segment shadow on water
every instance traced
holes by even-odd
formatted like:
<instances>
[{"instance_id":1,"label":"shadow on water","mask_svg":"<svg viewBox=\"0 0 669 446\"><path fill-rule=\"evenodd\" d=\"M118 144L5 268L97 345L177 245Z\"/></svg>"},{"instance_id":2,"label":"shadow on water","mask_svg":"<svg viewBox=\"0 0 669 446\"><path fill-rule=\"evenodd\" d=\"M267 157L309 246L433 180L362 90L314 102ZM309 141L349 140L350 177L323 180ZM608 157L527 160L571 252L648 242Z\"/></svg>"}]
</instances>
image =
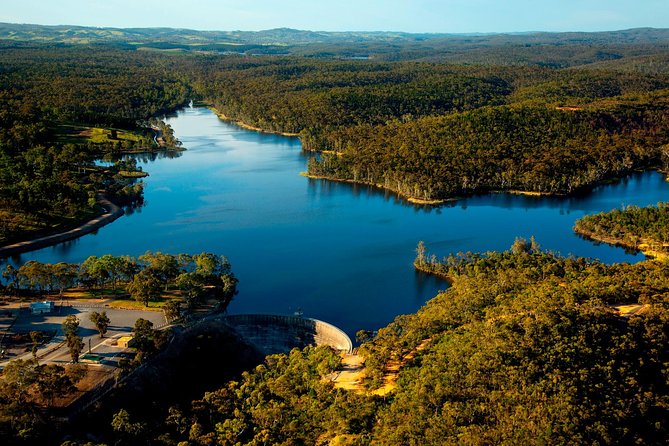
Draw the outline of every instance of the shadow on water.
<instances>
[{"instance_id":1,"label":"shadow on water","mask_svg":"<svg viewBox=\"0 0 669 446\"><path fill-rule=\"evenodd\" d=\"M445 291L450 286L446 280L437 277L414 269L415 287L417 299L420 296L424 296L436 289L439 289L439 293Z\"/></svg>"},{"instance_id":2,"label":"shadow on water","mask_svg":"<svg viewBox=\"0 0 669 446\"><path fill-rule=\"evenodd\" d=\"M351 183L340 181L334 181L323 179L307 178L310 195L314 197L335 197L343 195L347 195L357 199L368 199L381 198L388 203L421 212L431 213L434 212L438 214L441 207L455 206L454 202L448 202L438 205L434 205L418 204L410 202L396 193L376 186L356 183Z\"/></svg>"},{"instance_id":3,"label":"shadow on water","mask_svg":"<svg viewBox=\"0 0 669 446\"><path fill-rule=\"evenodd\" d=\"M115 154L106 155L104 161L100 161L97 163L109 164L124 160L133 159L145 164L159 160L168 159L174 159L182 157L185 152L181 150L160 150L156 151L151 151L135 153Z\"/></svg>"}]
</instances>

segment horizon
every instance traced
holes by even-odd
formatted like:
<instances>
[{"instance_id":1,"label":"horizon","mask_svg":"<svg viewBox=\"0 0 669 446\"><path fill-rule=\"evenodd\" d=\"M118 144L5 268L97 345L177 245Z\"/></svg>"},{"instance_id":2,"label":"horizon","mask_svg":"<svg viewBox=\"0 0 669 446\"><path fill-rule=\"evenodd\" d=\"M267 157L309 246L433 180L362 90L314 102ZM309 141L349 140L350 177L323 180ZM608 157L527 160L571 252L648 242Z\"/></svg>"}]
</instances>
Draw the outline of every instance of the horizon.
<instances>
[{"instance_id":1,"label":"horizon","mask_svg":"<svg viewBox=\"0 0 669 446\"><path fill-rule=\"evenodd\" d=\"M483 34L587 32L604 32L643 28L669 28L669 2L662 0L642 0L633 5L624 0L565 0L557 4L539 4L525 0L510 0L504 4L494 0L385 0L369 0L363 4L352 0L342 0L337 5L319 4L302 0L287 0L279 4L266 0L194 0L188 4L166 1L149 0L139 3L129 0L104 1L94 0L64 0L55 4L34 0L25 0L4 6L0 14L0 22L48 26L76 26L102 28L168 28L201 31L246 31L253 32L285 28L304 31L323 32L387 32L417 34Z\"/></svg>"},{"instance_id":2,"label":"horizon","mask_svg":"<svg viewBox=\"0 0 669 446\"><path fill-rule=\"evenodd\" d=\"M510 35L533 34L564 34L577 33L589 34L619 32L638 30L642 29L663 30L669 30L669 25L665 27L643 26L615 29L585 31L573 30L557 31L537 29L522 31L497 31L479 32L475 31L467 32L414 32L389 29L385 30L372 30L368 29L354 30L341 30L333 31L322 29L295 28L283 26L253 30L249 29L200 29L185 27L163 26L130 26L126 27L97 25L85 25L69 23L48 24L25 22L9 22L0 20L0 25L36 26L41 27L60 28L64 27L83 28L105 30L153 30L162 29L179 30L201 32L239 32L258 33L282 30L302 32L337 34L356 33L378 33L418 35L444 35L463 36Z\"/></svg>"}]
</instances>

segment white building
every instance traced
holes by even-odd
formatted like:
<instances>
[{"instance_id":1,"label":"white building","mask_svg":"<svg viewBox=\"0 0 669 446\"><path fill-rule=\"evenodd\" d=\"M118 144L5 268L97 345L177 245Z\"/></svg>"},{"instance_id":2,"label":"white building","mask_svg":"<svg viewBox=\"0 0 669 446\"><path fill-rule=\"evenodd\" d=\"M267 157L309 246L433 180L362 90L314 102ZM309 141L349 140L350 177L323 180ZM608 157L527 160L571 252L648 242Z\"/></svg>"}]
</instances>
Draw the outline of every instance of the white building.
<instances>
[{"instance_id":1,"label":"white building","mask_svg":"<svg viewBox=\"0 0 669 446\"><path fill-rule=\"evenodd\" d=\"M54 309L54 301L42 301L40 302L34 302L30 304L30 310L32 314L38 314L51 313Z\"/></svg>"}]
</instances>

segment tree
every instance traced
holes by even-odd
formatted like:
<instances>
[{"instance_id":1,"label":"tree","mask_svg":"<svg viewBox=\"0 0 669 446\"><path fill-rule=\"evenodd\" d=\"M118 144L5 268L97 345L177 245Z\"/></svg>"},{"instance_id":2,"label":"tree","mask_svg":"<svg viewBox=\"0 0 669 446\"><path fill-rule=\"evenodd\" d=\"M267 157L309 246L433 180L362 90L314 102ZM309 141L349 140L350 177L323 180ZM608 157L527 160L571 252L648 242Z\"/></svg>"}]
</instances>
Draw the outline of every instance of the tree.
<instances>
[{"instance_id":1,"label":"tree","mask_svg":"<svg viewBox=\"0 0 669 446\"><path fill-rule=\"evenodd\" d=\"M54 283L58 287L60 296L62 296L65 289L73 286L75 283L78 276L78 265L61 262L51 266L52 274Z\"/></svg>"},{"instance_id":2,"label":"tree","mask_svg":"<svg viewBox=\"0 0 669 446\"><path fill-rule=\"evenodd\" d=\"M20 283L27 286L29 288L37 288L40 293L43 293L52 282L52 275L44 263L31 260L21 266L18 270L17 277Z\"/></svg>"},{"instance_id":3,"label":"tree","mask_svg":"<svg viewBox=\"0 0 669 446\"><path fill-rule=\"evenodd\" d=\"M137 350L143 353L152 353L155 349L155 341L154 343L155 332L152 321L140 318L136 320L133 330L135 345Z\"/></svg>"},{"instance_id":4,"label":"tree","mask_svg":"<svg viewBox=\"0 0 669 446\"><path fill-rule=\"evenodd\" d=\"M35 380L36 388L41 397L51 406L56 397L63 397L75 391L76 388L70 375L67 374L65 368L59 365L53 364L48 364L36 367L36 378Z\"/></svg>"},{"instance_id":5,"label":"tree","mask_svg":"<svg viewBox=\"0 0 669 446\"><path fill-rule=\"evenodd\" d=\"M362 329L358 331L357 331L355 337L356 335L356 341L362 344L363 344L369 341L373 338L373 332L369 330L366 330Z\"/></svg>"},{"instance_id":6,"label":"tree","mask_svg":"<svg viewBox=\"0 0 669 446\"><path fill-rule=\"evenodd\" d=\"M512 253L516 254L527 253L531 253L532 247L532 243L527 241L526 239L521 237L517 237L511 247Z\"/></svg>"},{"instance_id":7,"label":"tree","mask_svg":"<svg viewBox=\"0 0 669 446\"><path fill-rule=\"evenodd\" d=\"M179 266L177 257L169 254L164 254L160 252L153 253L148 252L143 255L139 259L147 265L146 270L152 271L152 275L159 279L164 285L166 292L170 282L176 278L179 274Z\"/></svg>"},{"instance_id":8,"label":"tree","mask_svg":"<svg viewBox=\"0 0 669 446\"><path fill-rule=\"evenodd\" d=\"M220 277L220 291L216 294L221 304L223 310L227 307L232 300L234 296L238 293L237 287L238 279L231 273L225 274Z\"/></svg>"},{"instance_id":9,"label":"tree","mask_svg":"<svg viewBox=\"0 0 669 446\"><path fill-rule=\"evenodd\" d=\"M124 434L135 436L139 435L144 432L146 427L144 423L138 422L132 422L130 418L130 414L124 409L120 409L113 417L111 424L114 431Z\"/></svg>"},{"instance_id":10,"label":"tree","mask_svg":"<svg viewBox=\"0 0 669 446\"><path fill-rule=\"evenodd\" d=\"M181 300L177 299L172 299L165 304L164 309L165 315L167 319L171 321L177 319L181 316Z\"/></svg>"},{"instance_id":11,"label":"tree","mask_svg":"<svg viewBox=\"0 0 669 446\"><path fill-rule=\"evenodd\" d=\"M192 256L196 266L196 272L204 277L204 278L219 277L223 275L231 273L231 266L228 260L225 256L220 256L210 253L205 252Z\"/></svg>"},{"instance_id":12,"label":"tree","mask_svg":"<svg viewBox=\"0 0 669 446\"><path fill-rule=\"evenodd\" d=\"M122 271L123 267L124 259L107 254L98 259L98 263L101 269L105 271L107 276L111 282L113 290L116 290L117 281Z\"/></svg>"},{"instance_id":13,"label":"tree","mask_svg":"<svg viewBox=\"0 0 669 446\"><path fill-rule=\"evenodd\" d=\"M29 394L29 387L36 381L36 370L35 372L36 363L32 360L26 360L18 359L9 362L4 368L2 372L2 379L0 383L2 383L4 392L2 396L10 399L19 404L23 404L27 401Z\"/></svg>"},{"instance_id":14,"label":"tree","mask_svg":"<svg viewBox=\"0 0 669 446\"><path fill-rule=\"evenodd\" d=\"M31 331L30 333L31 345L31 351L33 358L37 364L37 351L42 339L42 333L38 331Z\"/></svg>"},{"instance_id":15,"label":"tree","mask_svg":"<svg viewBox=\"0 0 669 446\"><path fill-rule=\"evenodd\" d=\"M426 249L425 245L423 241L419 241L416 250L417 255L415 260L414 262L416 266L422 266L425 264L426 260Z\"/></svg>"},{"instance_id":16,"label":"tree","mask_svg":"<svg viewBox=\"0 0 669 446\"><path fill-rule=\"evenodd\" d=\"M18 270L11 265L12 264L7 264L5 268L2 272L2 276L5 280L6 284L6 288L8 292L15 292L19 291L20 283L18 279Z\"/></svg>"},{"instance_id":17,"label":"tree","mask_svg":"<svg viewBox=\"0 0 669 446\"><path fill-rule=\"evenodd\" d=\"M66 338L70 334L75 334L78 330L80 323L79 319L74 315L68 315L64 320L62 324L62 330Z\"/></svg>"},{"instance_id":18,"label":"tree","mask_svg":"<svg viewBox=\"0 0 669 446\"><path fill-rule=\"evenodd\" d=\"M186 302L189 308L194 307L195 303L198 302L204 293L204 283L201 275L195 272L186 272L179 275L176 280L176 285L182 292Z\"/></svg>"},{"instance_id":19,"label":"tree","mask_svg":"<svg viewBox=\"0 0 669 446\"><path fill-rule=\"evenodd\" d=\"M81 352L83 351L84 345L82 338L78 336L73 332L69 332L66 336L66 344L69 350L71 357L73 363L78 363Z\"/></svg>"},{"instance_id":20,"label":"tree","mask_svg":"<svg viewBox=\"0 0 669 446\"><path fill-rule=\"evenodd\" d=\"M90 256L80 265L80 281L91 288L100 288L109 277L108 273L103 264L97 256Z\"/></svg>"},{"instance_id":21,"label":"tree","mask_svg":"<svg viewBox=\"0 0 669 446\"><path fill-rule=\"evenodd\" d=\"M99 313L94 311L89 315L90 319L94 324L100 335L100 338L104 337L104 336L108 329L110 322L110 318L107 316L105 311Z\"/></svg>"},{"instance_id":22,"label":"tree","mask_svg":"<svg viewBox=\"0 0 669 446\"><path fill-rule=\"evenodd\" d=\"M138 273L127 286L127 290L134 299L143 302L145 306L148 306L149 301L156 300L160 297L162 289L162 284L158 277L149 269L145 269Z\"/></svg>"}]
</instances>

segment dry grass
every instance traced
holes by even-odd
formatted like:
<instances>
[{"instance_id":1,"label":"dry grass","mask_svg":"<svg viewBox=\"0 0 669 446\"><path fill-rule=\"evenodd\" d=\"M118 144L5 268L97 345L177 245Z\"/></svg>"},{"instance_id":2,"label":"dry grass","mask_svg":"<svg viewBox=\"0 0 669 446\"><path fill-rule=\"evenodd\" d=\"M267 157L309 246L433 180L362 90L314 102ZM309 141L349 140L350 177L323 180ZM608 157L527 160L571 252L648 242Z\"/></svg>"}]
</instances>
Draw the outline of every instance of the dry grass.
<instances>
[{"instance_id":1,"label":"dry grass","mask_svg":"<svg viewBox=\"0 0 669 446\"><path fill-rule=\"evenodd\" d=\"M99 386L109 379L113 378L115 371L113 367L94 365L86 365L86 375L76 384L77 390L71 394L63 398L59 398L54 401L54 406L63 408L68 406L71 404L83 395Z\"/></svg>"},{"instance_id":2,"label":"dry grass","mask_svg":"<svg viewBox=\"0 0 669 446\"><path fill-rule=\"evenodd\" d=\"M354 391L360 393L367 391L362 386L362 382L365 376L364 364L365 360L361 355L347 355L343 357L341 369L336 373L332 379L336 388ZM383 378L383 385L370 393L376 395L383 396L391 392L395 389L400 370L405 365L410 361L414 359L416 354L426 348L431 339L425 339L415 349L407 354L400 360L394 360L390 361L386 364L385 371Z\"/></svg>"},{"instance_id":3,"label":"dry grass","mask_svg":"<svg viewBox=\"0 0 669 446\"><path fill-rule=\"evenodd\" d=\"M630 304L628 305L618 305L613 307L621 316L626 317L630 317L633 315L638 314L644 310L648 305L636 304Z\"/></svg>"}]
</instances>

